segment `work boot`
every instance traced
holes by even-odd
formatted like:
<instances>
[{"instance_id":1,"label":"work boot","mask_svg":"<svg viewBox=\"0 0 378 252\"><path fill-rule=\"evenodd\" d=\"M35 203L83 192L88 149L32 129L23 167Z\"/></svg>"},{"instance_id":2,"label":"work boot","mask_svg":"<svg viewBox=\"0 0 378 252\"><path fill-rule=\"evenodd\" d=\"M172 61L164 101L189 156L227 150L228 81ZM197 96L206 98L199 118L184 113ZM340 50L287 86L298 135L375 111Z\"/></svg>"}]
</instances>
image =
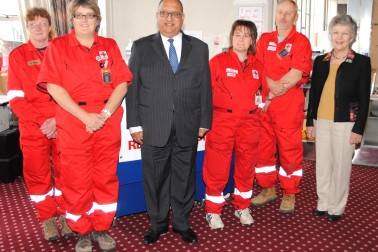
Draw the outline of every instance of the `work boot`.
<instances>
[{"instance_id":1,"label":"work boot","mask_svg":"<svg viewBox=\"0 0 378 252\"><path fill-rule=\"evenodd\" d=\"M293 194L291 195L283 196L279 211L281 213L286 214L290 214L294 213L295 205L295 194Z\"/></svg>"},{"instance_id":2,"label":"work boot","mask_svg":"<svg viewBox=\"0 0 378 252\"><path fill-rule=\"evenodd\" d=\"M208 223L210 228L214 230L222 230L224 227L224 225L219 214L206 213L206 220Z\"/></svg>"},{"instance_id":3,"label":"work boot","mask_svg":"<svg viewBox=\"0 0 378 252\"><path fill-rule=\"evenodd\" d=\"M66 238L76 235L74 233L68 225L66 221L66 219L64 215L61 215L59 218L59 224L61 231L61 235L65 237Z\"/></svg>"},{"instance_id":4,"label":"work boot","mask_svg":"<svg viewBox=\"0 0 378 252\"><path fill-rule=\"evenodd\" d=\"M116 243L114 239L109 235L107 231L92 231L92 237L93 241L98 242L100 248L104 251L110 251L116 248Z\"/></svg>"},{"instance_id":5,"label":"work boot","mask_svg":"<svg viewBox=\"0 0 378 252\"><path fill-rule=\"evenodd\" d=\"M58 240L60 236L59 235L56 225L55 218L53 217L51 218L46 220L42 222L42 229L44 236L44 237L47 241L51 241Z\"/></svg>"},{"instance_id":6,"label":"work boot","mask_svg":"<svg viewBox=\"0 0 378 252\"><path fill-rule=\"evenodd\" d=\"M78 252L92 252L92 245L91 241L90 234L85 234L87 235L79 235L77 239L77 241L75 247L75 251Z\"/></svg>"},{"instance_id":7,"label":"work boot","mask_svg":"<svg viewBox=\"0 0 378 252\"><path fill-rule=\"evenodd\" d=\"M239 218L242 225L251 225L255 222L254 221L250 213L251 213L251 210L248 208L240 210L235 210L235 211L234 215L238 218Z\"/></svg>"},{"instance_id":8,"label":"work boot","mask_svg":"<svg viewBox=\"0 0 378 252\"><path fill-rule=\"evenodd\" d=\"M274 187L272 188L266 188L262 189L261 193L255 197L251 199L252 206L255 207L260 207L265 205L276 200L277 198L275 189Z\"/></svg>"}]
</instances>

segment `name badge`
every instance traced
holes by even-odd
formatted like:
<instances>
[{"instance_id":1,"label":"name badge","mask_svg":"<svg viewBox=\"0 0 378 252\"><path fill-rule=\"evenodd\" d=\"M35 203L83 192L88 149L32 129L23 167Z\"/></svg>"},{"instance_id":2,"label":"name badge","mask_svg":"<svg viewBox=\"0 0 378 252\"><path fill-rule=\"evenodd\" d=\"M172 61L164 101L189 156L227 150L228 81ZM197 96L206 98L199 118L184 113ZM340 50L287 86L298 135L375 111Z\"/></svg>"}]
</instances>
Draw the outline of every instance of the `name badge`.
<instances>
[{"instance_id":1,"label":"name badge","mask_svg":"<svg viewBox=\"0 0 378 252\"><path fill-rule=\"evenodd\" d=\"M278 53L277 52L277 57L281 60L287 56L288 54L289 56L289 52L286 48L282 50Z\"/></svg>"},{"instance_id":2,"label":"name badge","mask_svg":"<svg viewBox=\"0 0 378 252\"><path fill-rule=\"evenodd\" d=\"M41 63L40 59L35 59L37 60L32 60L27 62L27 65L30 66L37 65L41 65Z\"/></svg>"}]
</instances>

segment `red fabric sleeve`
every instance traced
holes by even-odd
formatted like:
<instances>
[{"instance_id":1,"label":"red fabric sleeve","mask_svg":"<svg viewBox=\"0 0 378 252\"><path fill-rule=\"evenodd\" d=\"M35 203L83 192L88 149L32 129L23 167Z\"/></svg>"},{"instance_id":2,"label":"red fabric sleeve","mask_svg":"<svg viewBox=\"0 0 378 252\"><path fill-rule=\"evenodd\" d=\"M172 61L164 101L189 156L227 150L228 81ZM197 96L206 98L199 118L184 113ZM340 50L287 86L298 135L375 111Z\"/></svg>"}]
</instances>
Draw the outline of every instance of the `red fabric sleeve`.
<instances>
[{"instance_id":1,"label":"red fabric sleeve","mask_svg":"<svg viewBox=\"0 0 378 252\"><path fill-rule=\"evenodd\" d=\"M38 83L39 90L43 90L44 88L46 91L46 86L47 82L62 86L62 77L59 75L64 72L63 71L64 64L57 64L62 62L61 55L57 45L55 44L53 40L50 44L45 53L44 59L38 79L37 83ZM60 41L54 41L56 42L62 42Z\"/></svg>"},{"instance_id":2,"label":"red fabric sleeve","mask_svg":"<svg viewBox=\"0 0 378 252\"><path fill-rule=\"evenodd\" d=\"M120 84L125 82L129 84L130 86L133 76L126 63L122 57L122 55L117 44L114 40L111 39L111 43L110 48L112 50L113 58L112 74L113 78L112 86L114 88Z\"/></svg>"},{"instance_id":3,"label":"red fabric sleeve","mask_svg":"<svg viewBox=\"0 0 378 252\"><path fill-rule=\"evenodd\" d=\"M295 50L292 54L293 56L291 61L292 63L291 68L293 68L302 71L303 73L301 81L299 81L297 85L301 85L308 82L312 68L312 50L311 45L307 38L303 37L299 37L298 41L296 41L297 45L295 46Z\"/></svg>"},{"instance_id":4,"label":"red fabric sleeve","mask_svg":"<svg viewBox=\"0 0 378 252\"><path fill-rule=\"evenodd\" d=\"M219 73L219 64L217 58L217 56L215 56L210 60L209 64L210 68L211 80L212 91L213 93L216 88L217 84L217 80Z\"/></svg>"},{"instance_id":5,"label":"red fabric sleeve","mask_svg":"<svg viewBox=\"0 0 378 252\"><path fill-rule=\"evenodd\" d=\"M32 103L27 100L27 93L23 92L25 91L24 85L35 85L35 83L23 83L21 76L21 68L24 63L25 65L25 60L23 56L23 46L15 49L9 56L8 80L7 81L7 93L17 92L18 95L10 101L10 105L12 112L16 114L20 121L25 121L34 122L41 126L44 122L46 118L41 114L39 109L34 107ZM35 78L30 78L37 80L37 75ZM34 74L31 72L27 74Z\"/></svg>"}]
</instances>

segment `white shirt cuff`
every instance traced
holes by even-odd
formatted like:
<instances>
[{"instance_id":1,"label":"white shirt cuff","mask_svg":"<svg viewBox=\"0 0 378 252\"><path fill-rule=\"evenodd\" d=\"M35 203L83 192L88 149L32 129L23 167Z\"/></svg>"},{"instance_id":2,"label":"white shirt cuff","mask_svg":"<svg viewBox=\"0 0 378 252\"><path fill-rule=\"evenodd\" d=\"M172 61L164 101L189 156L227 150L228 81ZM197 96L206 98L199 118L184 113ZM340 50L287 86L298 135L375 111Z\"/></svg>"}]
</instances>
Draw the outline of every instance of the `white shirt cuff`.
<instances>
[{"instance_id":1,"label":"white shirt cuff","mask_svg":"<svg viewBox=\"0 0 378 252\"><path fill-rule=\"evenodd\" d=\"M129 128L130 134L132 134L138 132L142 132L143 131L142 126L137 126L135 127L131 127Z\"/></svg>"}]
</instances>

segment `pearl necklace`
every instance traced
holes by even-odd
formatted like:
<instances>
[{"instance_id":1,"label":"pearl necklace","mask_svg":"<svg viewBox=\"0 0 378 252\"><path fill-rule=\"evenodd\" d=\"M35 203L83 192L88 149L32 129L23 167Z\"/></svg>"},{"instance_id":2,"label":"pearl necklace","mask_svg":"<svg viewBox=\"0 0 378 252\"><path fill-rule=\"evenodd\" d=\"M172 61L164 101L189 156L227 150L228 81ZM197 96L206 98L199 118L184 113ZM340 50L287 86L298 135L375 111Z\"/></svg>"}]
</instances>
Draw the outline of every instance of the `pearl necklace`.
<instances>
[{"instance_id":1,"label":"pearl necklace","mask_svg":"<svg viewBox=\"0 0 378 252\"><path fill-rule=\"evenodd\" d=\"M338 60L343 60L348 56L346 55L342 57L339 57L335 56L333 52L332 53L332 57Z\"/></svg>"}]
</instances>

